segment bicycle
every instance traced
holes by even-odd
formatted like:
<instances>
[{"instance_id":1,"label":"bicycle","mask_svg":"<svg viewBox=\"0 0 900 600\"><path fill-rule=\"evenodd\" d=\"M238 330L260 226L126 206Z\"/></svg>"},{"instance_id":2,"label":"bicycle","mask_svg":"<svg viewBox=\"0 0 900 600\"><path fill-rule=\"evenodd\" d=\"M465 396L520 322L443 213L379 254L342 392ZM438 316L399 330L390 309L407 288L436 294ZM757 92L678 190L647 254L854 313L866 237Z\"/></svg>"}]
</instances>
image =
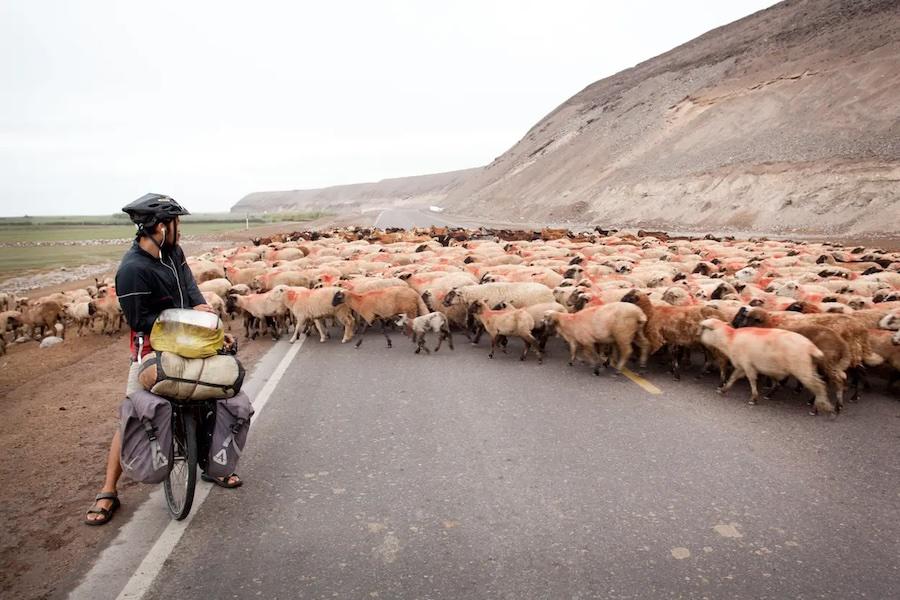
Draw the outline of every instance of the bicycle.
<instances>
[{"instance_id":1,"label":"bicycle","mask_svg":"<svg viewBox=\"0 0 900 600\"><path fill-rule=\"evenodd\" d=\"M214 411L214 401L183 401L167 398L172 407L173 458L167 478L164 482L164 487L167 506L174 519L180 521L187 517L192 507L197 479L197 468L206 469L211 433L211 428L207 426Z\"/></svg>"}]
</instances>

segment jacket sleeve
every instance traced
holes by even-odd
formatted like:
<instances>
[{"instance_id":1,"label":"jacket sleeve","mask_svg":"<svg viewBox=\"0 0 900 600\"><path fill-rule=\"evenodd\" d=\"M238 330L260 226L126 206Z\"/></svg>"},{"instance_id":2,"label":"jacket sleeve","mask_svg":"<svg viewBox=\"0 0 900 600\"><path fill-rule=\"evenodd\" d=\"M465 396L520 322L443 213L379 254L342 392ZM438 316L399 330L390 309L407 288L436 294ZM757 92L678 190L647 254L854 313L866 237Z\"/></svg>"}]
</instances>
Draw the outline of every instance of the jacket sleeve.
<instances>
[{"instance_id":1,"label":"jacket sleeve","mask_svg":"<svg viewBox=\"0 0 900 600\"><path fill-rule=\"evenodd\" d=\"M127 266L122 268L117 272L115 280L117 297L125 318L128 324L132 330L149 334L159 314L152 310L150 302L152 291L139 269L129 268Z\"/></svg>"},{"instance_id":2,"label":"jacket sleeve","mask_svg":"<svg viewBox=\"0 0 900 600\"><path fill-rule=\"evenodd\" d=\"M187 260L180 248L179 256L180 268L185 286L187 292L190 300L190 306L193 307L198 305L207 303L199 289L192 272L187 264Z\"/></svg>"}]
</instances>

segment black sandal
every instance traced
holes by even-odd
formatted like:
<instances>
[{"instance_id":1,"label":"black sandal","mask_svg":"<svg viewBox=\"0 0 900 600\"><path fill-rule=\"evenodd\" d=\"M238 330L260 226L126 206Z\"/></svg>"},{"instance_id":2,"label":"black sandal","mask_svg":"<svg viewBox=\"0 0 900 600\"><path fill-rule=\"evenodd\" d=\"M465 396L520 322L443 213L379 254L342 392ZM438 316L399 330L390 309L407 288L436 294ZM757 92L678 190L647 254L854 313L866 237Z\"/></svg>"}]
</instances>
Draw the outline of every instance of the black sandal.
<instances>
[{"instance_id":1,"label":"black sandal","mask_svg":"<svg viewBox=\"0 0 900 600\"><path fill-rule=\"evenodd\" d=\"M205 473L201 473L201 479L227 489L231 489L239 487L244 484L243 482L236 473L220 478L210 476ZM238 479L237 483L229 483L229 481L232 477L237 477Z\"/></svg>"},{"instance_id":2,"label":"black sandal","mask_svg":"<svg viewBox=\"0 0 900 600\"><path fill-rule=\"evenodd\" d=\"M109 522L115 512L120 506L120 502L118 498L117 492L100 492L95 498L94 505L101 500L112 500L111 508L92 508L87 511L84 521L85 524L92 526L97 526L105 524ZM99 514L103 517L99 519L91 519L86 515Z\"/></svg>"}]
</instances>

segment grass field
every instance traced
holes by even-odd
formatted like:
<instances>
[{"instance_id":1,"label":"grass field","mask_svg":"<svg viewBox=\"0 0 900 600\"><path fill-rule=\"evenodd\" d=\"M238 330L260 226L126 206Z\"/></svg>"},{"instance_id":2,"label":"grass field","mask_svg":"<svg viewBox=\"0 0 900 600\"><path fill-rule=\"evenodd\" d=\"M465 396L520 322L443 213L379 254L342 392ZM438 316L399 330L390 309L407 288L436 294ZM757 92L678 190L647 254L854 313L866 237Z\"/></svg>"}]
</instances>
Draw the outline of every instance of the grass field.
<instances>
[{"instance_id":1,"label":"grass field","mask_svg":"<svg viewBox=\"0 0 900 600\"><path fill-rule=\"evenodd\" d=\"M73 241L101 239L133 238L135 229L125 216L99 216L68 216L14 217L0 218L0 242ZM307 221L320 217L323 213L275 213L260 215L249 215L246 221L243 216L230 213L211 213L185 216L182 220L182 234L187 235L198 235L243 229L248 221L250 226L285 221Z\"/></svg>"},{"instance_id":2,"label":"grass field","mask_svg":"<svg viewBox=\"0 0 900 600\"><path fill-rule=\"evenodd\" d=\"M104 216L59 216L0 218L0 243L37 242L57 242L108 239L132 239L136 228L125 218L108 215ZM56 245L0 246L0 279L33 272L63 267L73 267L119 259L127 249L127 244L85 245ZM182 220L182 233L187 236L212 234L245 229L246 222L243 216L228 213L190 215ZM278 222L311 220L319 217L322 213L273 213L249 216L250 227Z\"/></svg>"},{"instance_id":3,"label":"grass field","mask_svg":"<svg viewBox=\"0 0 900 600\"><path fill-rule=\"evenodd\" d=\"M0 221L0 242L72 241L103 239L133 238L135 231L135 227L129 224L93 225L49 225L11 226ZM182 223L181 230L183 235L199 235L244 229L244 222L223 222Z\"/></svg>"},{"instance_id":4,"label":"grass field","mask_svg":"<svg viewBox=\"0 0 900 600\"><path fill-rule=\"evenodd\" d=\"M0 279L23 274L30 272L62 267L75 267L87 264L94 264L110 261L118 261L129 247L124 244L98 246L52 246L8 247L0 248Z\"/></svg>"}]
</instances>

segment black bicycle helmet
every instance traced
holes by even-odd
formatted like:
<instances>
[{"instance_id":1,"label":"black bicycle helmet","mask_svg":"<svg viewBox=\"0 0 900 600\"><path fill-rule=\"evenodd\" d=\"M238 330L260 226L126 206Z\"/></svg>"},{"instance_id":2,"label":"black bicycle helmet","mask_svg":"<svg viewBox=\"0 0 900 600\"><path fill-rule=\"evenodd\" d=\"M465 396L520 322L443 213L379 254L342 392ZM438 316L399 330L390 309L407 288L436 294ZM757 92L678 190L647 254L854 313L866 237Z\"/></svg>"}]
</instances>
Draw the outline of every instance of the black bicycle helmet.
<instances>
[{"instance_id":1,"label":"black bicycle helmet","mask_svg":"<svg viewBox=\"0 0 900 600\"><path fill-rule=\"evenodd\" d=\"M159 223L169 221L178 216L191 214L187 210L171 197L153 193L148 193L122 208L123 212L127 213L132 221L141 229L151 229Z\"/></svg>"}]
</instances>

